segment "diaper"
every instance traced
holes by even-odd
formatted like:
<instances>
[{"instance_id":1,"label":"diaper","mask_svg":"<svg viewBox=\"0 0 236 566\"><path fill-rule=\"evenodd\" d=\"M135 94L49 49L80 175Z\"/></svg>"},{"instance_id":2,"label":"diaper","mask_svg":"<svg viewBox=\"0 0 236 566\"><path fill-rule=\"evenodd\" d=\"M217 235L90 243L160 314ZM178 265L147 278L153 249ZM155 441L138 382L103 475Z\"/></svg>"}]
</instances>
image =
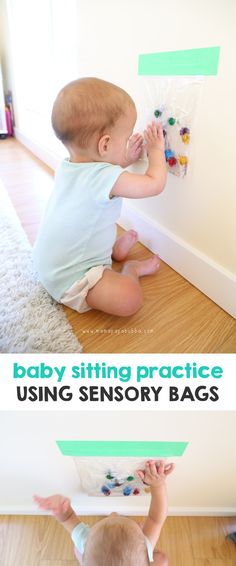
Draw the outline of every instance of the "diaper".
<instances>
[{"instance_id":1,"label":"diaper","mask_svg":"<svg viewBox=\"0 0 236 566\"><path fill-rule=\"evenodd\" d=\"M63 295L60 299L60 303L61 303L68 307L81 313L91 310L91 307L87 304L86 299L88 293L91 288L95 286L98 281L102 278L104 270L107 269L111 269L111 266L107 265L99 265L101 266L96 266L88 270L83 278L73 284Z\"/></svg>"}]
</instances>

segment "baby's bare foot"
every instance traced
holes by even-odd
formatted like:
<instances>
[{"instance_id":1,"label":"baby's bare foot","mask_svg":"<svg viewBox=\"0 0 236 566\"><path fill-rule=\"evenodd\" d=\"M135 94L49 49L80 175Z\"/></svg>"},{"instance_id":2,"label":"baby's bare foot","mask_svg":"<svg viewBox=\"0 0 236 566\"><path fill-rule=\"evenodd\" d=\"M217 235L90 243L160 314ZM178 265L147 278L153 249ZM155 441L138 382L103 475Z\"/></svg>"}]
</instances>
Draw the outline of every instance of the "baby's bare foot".
<instances>
[{"instance_id":1,"label":"baby's bare foot","mask_svg":"<svg viewBox=\"0 0 236 566\"><path fill-rule=\"evenodd\" d=\"M160 266L160 260L159 256L155 255L152 256L152 257L146 260L141 261L137 261L135 260L126 262L122 271L124 274L130 270L135 269L135 271L138 277L140 277L151 274L155 273L159 268Z\"/></svg>"},{"instance_id":2,"label":"baby's bare foot","mask_svg":"<svg viewBox=\"0 0 236 566\"><path fill-rule=\"evenodd\" d=\"M134 230L129 230L124 234L117 239L113 247L113 249L112 256L115 261L123 261L127 256L129 251L137 241L138 235L136 231Z\"/></svg>"}]
</instances>

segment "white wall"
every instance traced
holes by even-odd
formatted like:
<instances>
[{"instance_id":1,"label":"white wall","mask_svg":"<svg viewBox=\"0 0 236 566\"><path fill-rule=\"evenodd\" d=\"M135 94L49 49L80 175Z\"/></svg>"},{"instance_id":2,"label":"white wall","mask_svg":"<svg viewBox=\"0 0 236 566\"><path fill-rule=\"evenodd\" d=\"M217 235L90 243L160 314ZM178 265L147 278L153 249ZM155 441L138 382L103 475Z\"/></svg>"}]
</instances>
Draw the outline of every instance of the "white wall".
<instances>
[{"instance_id":1,"label":"white wall","mask_svg":"<svg viewBox=\"0 0 236 566\"><path fill-rule=\"evenodd\" d=\"M9 36L9 29L7 17L7 9L6 0L0 0L0 59L2 67L4 89L7 93L8 90L12 90L13 86L12 68L11 61L10 49Z\"/></svg>"},{"instance_id":2,"label":"white wall","mask_svg":"<svg viewBox=\"0 0 236 566\"><path fill-rule=\"evenodd\" d=\"M236 466L235 453L236 437L235 412L216 412L154 413L142 412L142 414L132 413L132 419L128 412L103 414L94 412L90 413L64 412L9 412L1 412L0 423L0 452L1 456L0 477L0 513L34 513L36 509L31 499L34 493L45 495L59 492L73 496L78 512L91 514L106 513L112 509L127 513L145 513L149 497L119 498L90 498L82 497L79 492L79 483L73 459L61 455L55 443L56 440L149 440L190 441L184 456L178 459L174 476L169 478L169 505L172 514L236 514L236 493L235 488Z\"/></svg>"},{"instance_id":3,"label":"white wall","mask_svg":"<svg viewBox=\"0 0 236 566\"><path fill-rule=\"evenodd\" d=\"M165 3L160 0L149 0L145 2L137 0L121 0L119 4L105 0L96 1L79 1L78 42L78 75L94 75L114 82L128 90L136 101L139 97L139 80L137 74L138 54L143 53L213 46L219 45L221 49L220 63L218 77L206 77L202 97L197 112L191 161L191 168L184 182L170 175L164 192L161 196L132 202L132 206L147 213L150 218L155 220L231 272L236 273L236 253L235 249L236 231L235 215L236 211L236 186L234 170L235 148L236 115L234 111L236 92L236 60L234 56L236 45L235 25L236 17L236 4L234 0L197 0L170 0Z\"/></svg>"},{"instance_id":4,"label":"white wall","mask_svg":"<svg viewBox=\"0 0 236 566\"><path fill-rule=\"evenodd\" d=\"M2 68L4 72L4 79L6 75L5 60L5 53L7 41L6 38L6 33L5 26L6 20L5 7L5 3L1 2L0 3L0 59Z\"/></svg>"}]
</instances>

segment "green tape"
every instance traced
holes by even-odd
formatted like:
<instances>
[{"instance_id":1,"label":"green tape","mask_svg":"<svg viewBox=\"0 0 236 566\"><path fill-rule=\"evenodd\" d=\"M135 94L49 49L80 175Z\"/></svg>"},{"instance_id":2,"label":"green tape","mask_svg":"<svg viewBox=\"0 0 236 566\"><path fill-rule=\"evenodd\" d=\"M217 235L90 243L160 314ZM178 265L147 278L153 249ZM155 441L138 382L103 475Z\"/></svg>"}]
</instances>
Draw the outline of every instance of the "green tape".
<instances>
[{"instance_id":1,"label":"green tape","mask_svg":"<svg viewBox=\"0 0 236 566\"><path fill-rule=\"evenodd\" d=\"M115 457L145 457L149 458L182 456L183 455L188 444L187 442L156 442L152 441L148 442L136 441L76 441L74 440L70 441L60 440L56 442L62 454L66 456L81 457Z\"/></svg>"},{"instance_id":2,"label":"green tape","mask_svg":"<svg viewBox=\"0 0 236 566\"><path fill-rule=\"evenodd\" d=\"M208 48L204 48L185 50L165 52L146 54L140 54L139 59L138 74L141 75L194 75L216 75L218 70L220 47L210 47Z\"/></svg>"}]
</instances>

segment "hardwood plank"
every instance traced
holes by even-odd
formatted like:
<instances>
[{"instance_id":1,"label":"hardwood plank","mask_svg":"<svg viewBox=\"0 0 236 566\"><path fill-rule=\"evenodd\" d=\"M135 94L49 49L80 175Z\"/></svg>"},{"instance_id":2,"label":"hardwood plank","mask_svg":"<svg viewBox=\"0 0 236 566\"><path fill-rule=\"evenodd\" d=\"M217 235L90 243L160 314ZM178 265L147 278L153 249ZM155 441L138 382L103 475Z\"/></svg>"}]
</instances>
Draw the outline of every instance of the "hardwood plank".
<instances>
[{"instance_id":1,"label":"hardwood plank","mask_svg":"<svg viewBox=\"0 0 236 566\"><path fill-rule=\"evenodd\" d=\"M39 566L78 566L78 561L76 560L42 560L39 562Z\"/></svg>"},{"instance_id":2,"label":"hardwood plank","mask_svg":"<svg viewBox=\"0 0 236 566\"><path fill-rule=\"evenodd\" d=\"M157 545L158 549L165 553L167 555L169 562L169 566L191 566L193 557L190 532L190 524L187 517L168 517L161 532L161 535Z\"/></svg>"},{"instance_id":3,"label":"hardwood plank","mask_svg":"<svg viewBox=\"0 0 236 566\"><path fill-rule=\"evenodd\" d=\"M3 531L2 558L3 566L16 566L14 565L19 564L30 566L38 566L39 556L41 545L42 544L40 535L44 526L44 522L39 518L35 521L30 517L20 517L22 518L12 516L5 519L3 526ZM0 524L2 534L2 520Z\"/></svg>"},{"instance_id":4,"label":"hardwood plank","mask_svg":"<svg viewBox=\"0 0 236 566\"><path fill-rule=\"evenodd\" d=\"M235 353L236 337L236 328L233 326L232 330L226 338L220 346L219 344L218 351L220 353Z\"/></svg>"},{"instance_id":5,"label":"hardwood plank","mask_svg":"<svg viewBox=\"0 0 236 566\"><path fill-rule=\"evenodd\" d=\"M71 538L61 525L52 517L41 518L44 522L44 530L43 535L41 535L43 542L40 555L41 560L74 560L75 556L74 555L73 544Z\"/></svg>"},{"instance_id":6,"label":"hardwood plank","mask_svg":"<svg viewBox=\"0 0 236 566\"><path fill-rule=\"evenodd\" d=\"M231 560L225 559L221 560L221 559L197 559L193 561L193 566L235 566L236 563L235 560Z\"/></svg>"},{"instance_id":7,"label":"hardwood plank","mask_svg":"<svg viewBox=\"0 0 236 566\"><path fill-rule=\"evenodd\" d=\"M219 560L236 558L236 547L229 540L225 538L225 534L226 527L230 522L224 518L218 517L197 517L194 522L193 519L190 524L192 545L193 549L193 554L196 558L201 559L206 558L211 560L215 559L219 559Z\"/></svg>"},{"instance_id":8,"label":"hardwood plank","mask_svg":"<svg viewBox=\"0 0 236 566\"><path fill-rule=\"evenodd\" d=\"M236 566L236 545L224 537L227 533L235 531L236 525L236 519L229 517L168 517L163 527L157 547L168 555L169 566ZM0 566L73 566L77 563L74 558L73 544L68 534L52 517L28 516L21 516L0 516ZM97 516L79 517L89 525L93 525L103 517ZM141 525L145 517L131 517Z\"/></svg>"}]
</instances>

